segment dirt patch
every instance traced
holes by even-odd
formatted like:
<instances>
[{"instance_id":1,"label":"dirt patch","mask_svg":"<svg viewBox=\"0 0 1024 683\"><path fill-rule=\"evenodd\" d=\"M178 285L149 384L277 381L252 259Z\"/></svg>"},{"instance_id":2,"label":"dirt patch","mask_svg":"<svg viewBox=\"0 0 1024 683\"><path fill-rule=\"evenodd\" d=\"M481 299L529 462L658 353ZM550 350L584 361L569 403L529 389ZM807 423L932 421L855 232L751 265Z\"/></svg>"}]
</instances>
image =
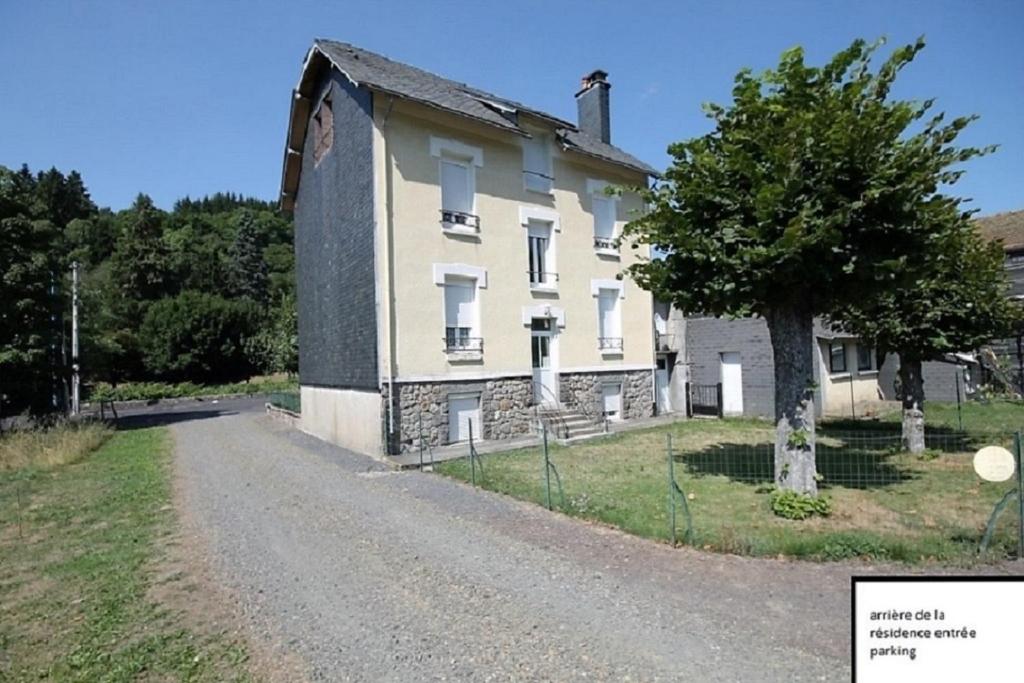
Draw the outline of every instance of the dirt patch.
<instances>
[{"instance_id":1,"label":"dirt patch","mask_svg":"<svg viewBox=\"0 0 1024 683\"><path fill-rule=\"evenodd\" d=\"M177 456L172 466L173 504L175 516L174 530L163 539L163 552L152 568L149 597L158 604L174 612L182 626L204 634L219 634L244 644L249 656L247 667L255 678L273 683L309 681L305 663L297 656L285 650L280 643L271 642L255 628L240 607L242 600L218 578L215 568L210 560L209 549L190 514L181 483L181 476Z\"/></svg>"}]
</instances>

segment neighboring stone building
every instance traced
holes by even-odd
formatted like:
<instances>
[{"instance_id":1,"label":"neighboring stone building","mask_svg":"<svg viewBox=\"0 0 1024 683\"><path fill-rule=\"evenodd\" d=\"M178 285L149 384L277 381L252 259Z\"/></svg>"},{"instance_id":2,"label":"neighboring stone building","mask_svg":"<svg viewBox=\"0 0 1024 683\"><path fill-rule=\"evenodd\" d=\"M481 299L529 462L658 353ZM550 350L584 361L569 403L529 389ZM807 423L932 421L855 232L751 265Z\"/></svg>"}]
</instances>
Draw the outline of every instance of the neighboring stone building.
<instances>
[{"instance_id":1,"label":"neighboring stone building","mask_svg":"<svg viewBox=\"0 0 1024 683\"><path fill-rule=\"evenodd\" d=\"M653 413L655 361L651 296L619 273L637 258L630 248L619 249L616 240L631 212L643 209L639 196L605 194L607 186L644 186L655 171L610 143L609 86L605 72L589 73L576 95L580 120L576 124L343 43L318 39L308 53L292 101L282 181L282 206L295 214L302 428L324 439L367 453L396 453L416 446L421 436L434 446L474 438L501 439L529 433L541 412L594 422L647 416Z\"/></svg>"}]
</instances>

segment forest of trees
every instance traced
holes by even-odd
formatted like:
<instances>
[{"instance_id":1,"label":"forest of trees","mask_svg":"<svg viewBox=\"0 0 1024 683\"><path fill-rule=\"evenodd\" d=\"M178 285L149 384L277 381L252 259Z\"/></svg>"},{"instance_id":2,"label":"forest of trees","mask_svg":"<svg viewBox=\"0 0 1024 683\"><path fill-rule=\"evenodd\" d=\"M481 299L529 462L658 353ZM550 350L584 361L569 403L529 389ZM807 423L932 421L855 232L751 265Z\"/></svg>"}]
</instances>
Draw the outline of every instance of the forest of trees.
<instances>
[{"instance_id":1,"label":"forest of trees","mask_svg":"<svg viewBox=\"0 0 1024 683\"><path fill-rule=\"evenodd\" d=\"M0 353L0 415L26 410L45 411L63 407L70 375L71 267L75 261L80 265L80 362L83 381L117 383L146 380L205 383L238 381L259 373L295 371L297 356L292 222L278 212L274 203L227 193L178 200L170 212L158 209L147 195L139 194L131 207L117 212L95 206L78 172L11 170L0 166Z\"/></svg>"}]
</instances>

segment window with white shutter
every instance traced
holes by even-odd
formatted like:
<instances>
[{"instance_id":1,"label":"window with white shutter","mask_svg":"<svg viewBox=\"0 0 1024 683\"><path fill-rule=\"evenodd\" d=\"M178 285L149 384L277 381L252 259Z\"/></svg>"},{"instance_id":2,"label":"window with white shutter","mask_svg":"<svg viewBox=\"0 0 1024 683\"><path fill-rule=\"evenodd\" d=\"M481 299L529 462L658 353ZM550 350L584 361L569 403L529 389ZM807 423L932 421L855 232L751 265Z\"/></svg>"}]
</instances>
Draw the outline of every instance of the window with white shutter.
<instances>
[{"instance_id":1,"label":"window with white shutter","mask_svg":"<svg viewBox=\"0 0 1024 683\"><path fill-rule=\"evenodd\" d=\"M594 217L594 244L596 249L600 251L617 251L614 244L616 216L616 201L613 197L593 195L592 200L592 209Z\"/></svg>"},{"instance_id":2,"label":"window with white shutter","mask_svg":"<svg viewBox=\"0 0 1024 683\"><path fill-rule=\"evenodd\" d=\"M446 350L450 352L482 352L482 341L479 336L478 329L476 282L468 279L452 279L445 282L444 288L445 306L445 340Z\"/></svg>"},{"instance_id":3,"label":"window with white shutter","mask_svg":"<svg viewBox=\"0 0 1024 683\"><path fill-rule=\"evenodd\" d=\"M619 303L619 291L610 289L600 289L598 296L599 340L599 349L604 353L621 353L622 349L621 314Z\"/></svg>"},{"instance_id":4,"label":"window with white shutter","mask_svg":"<svg viewBox=\"0 0 1024 683\"><path fill-rule=\"evenodd\" d=\"M528 190L546 194L551 194L553 182L551 153L547 136L538 133L529 138L523 138L524 187Z\"/></svg>"}]
</instances>

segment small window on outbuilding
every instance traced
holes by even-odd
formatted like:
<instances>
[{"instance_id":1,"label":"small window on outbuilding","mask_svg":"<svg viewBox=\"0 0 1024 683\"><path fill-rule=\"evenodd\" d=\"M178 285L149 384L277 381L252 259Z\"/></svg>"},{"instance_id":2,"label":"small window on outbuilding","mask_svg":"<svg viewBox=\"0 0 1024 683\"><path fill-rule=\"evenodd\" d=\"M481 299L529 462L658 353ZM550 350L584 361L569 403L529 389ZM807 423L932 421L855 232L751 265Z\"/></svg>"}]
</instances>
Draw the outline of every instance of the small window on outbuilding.
<instances>
[{"instance_id":1,"label":"small window on outbuilding","mask_svg":"<svg viewBox=\"0 0 1024 683\"><path fill-rule=\"evenodd\" d=\"M333 121L332 102L330 96L326 96L321 102L313 117L314 159L315 164L318 164L330 149L333 143L333 136L334 130Z\"/></svg>"},{"instance_id":2,"label":"small window on outbuilding","mask_svg":"<svg viewBox=\"0 0 1024 683\"><path fill-rule=\"evenodd\" d=\"M830 359L830 372L834 374L847 372L845 344L842 342L833 342L829 345Z\"/></svg>"},{"instance_id":3,"label":"small window on outbuilding","mask_svg":"<svg viewBox=\"0 0 1024 683\"><path fill-rule=\"evenodd\" d=\"M867 372L875 370L875 357L874 350L870 347L858 343L857 347L858 369L859 372Z\"/></svg>"}]
</instances>

